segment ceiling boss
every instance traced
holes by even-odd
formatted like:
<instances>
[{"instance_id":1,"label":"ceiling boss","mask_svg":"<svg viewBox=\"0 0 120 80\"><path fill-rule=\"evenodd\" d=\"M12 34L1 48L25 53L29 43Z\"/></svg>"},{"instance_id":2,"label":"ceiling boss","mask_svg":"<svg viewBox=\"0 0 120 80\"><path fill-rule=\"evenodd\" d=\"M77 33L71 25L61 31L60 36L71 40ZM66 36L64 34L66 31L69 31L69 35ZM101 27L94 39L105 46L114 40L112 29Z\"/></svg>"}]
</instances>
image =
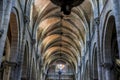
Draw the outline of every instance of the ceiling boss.
<instances>
[{"instance_id":1,"label":"ceiling boss","mask_svg":"<svg viewBox=\"0 0 120 80\"><path fill-rule=\"evenodd\" d=\"M52 3L60 7L61 9L61 13L62 11L65 15L69 15L71 12L72 8L80 5L84 0L51 0Z\"/></svg>"}]
</instances>

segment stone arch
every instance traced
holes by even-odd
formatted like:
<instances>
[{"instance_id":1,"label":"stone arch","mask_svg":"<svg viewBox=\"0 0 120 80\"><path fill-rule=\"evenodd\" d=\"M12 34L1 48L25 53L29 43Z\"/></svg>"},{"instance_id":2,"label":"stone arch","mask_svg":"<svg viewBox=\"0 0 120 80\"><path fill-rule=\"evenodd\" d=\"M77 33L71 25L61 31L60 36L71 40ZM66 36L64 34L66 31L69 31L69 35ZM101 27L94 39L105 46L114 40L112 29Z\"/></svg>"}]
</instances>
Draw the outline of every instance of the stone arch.
<instances>
[{"instance_id":1,"label":"stone arch","mask_svg":"<svg viewBox=\"0 0 120 80\"><path fill-rule=\"evenodd\" d=\"M98 5L96 0L91 0L92 7L93 11L93 16L94 18L97 17L97 5Z\"/></svg>"},{"instance_id":2,"label":"stone arch","mask_svg":"<svg viewBox=\"0 0 120 80\"><path fill-rule=\"evenodd\" d=\"M10 17L8 28L7 36L6 41L7 43L5 45L10 50L6 50L6 47L4 49L3 59L4 58L2 61L3 65L3 75L4 73L3 78L2 80L10 80L10 79L14 80L15 77L16 79L17 74L15 74L16 72L16 70L12 68L15 67L17 65L17 61L18 51L19 35L19 31L18 26L19 28L18 23L18 18L17 20L18 17L16 12L17 12L14 8L10 15L9 17ZM9 48L8 46L9 43ZM14 74L14 78L13 76Z\"/></svg>"},{"instance_id":3,"label":"stone arch","mask_svg":"<svg viewBox=\"0 0 120 80\"><path fill-rule=\"evenodd\" d=\"M116 61L119 57L119 53L117 39L116 26L115 21L115 17L114 16L109 14L109 15L106 20L104 30L103 34L104 32L103 43L103 55L104 61L103 65L105 70L105 76L106 74L105 79L108 80L113 80L117 79L118 80L120 77L119 73L120 72L116 73L117 66L116 68Z\"/></svg>"},{"instance_id":4,"label":"stone arch","mask_svg":"<svg viewBox=\"0 0 120 80\"><path fill-rule=\"evenodd\" d=\"M10 21L9 25L8 34L10 39L11 45L11 53L10 60L13 62L15 62L17 58L17 56L18 54L17 55L18 51L17 53L18 49L18 45L19 41L18 42L19 38L19 33L18 24L17 20L18 22L17 17L17 16L13 11L10 16Z\"/></svg>"},{"instance_id":5,"label":"stone arch","mask_svg":"<svg viewBox=\"0 0 120 80\"><path fill-rule=\"evenodd\" d=\"M88 71L89 70L88 61L86 61L85 70L84 75L85 73L84 78L84 80L88 80L89 76Z\"/></svg>"},{"instance_id":6,"label":"stone arch","mask_svg":"<svg viewBox=\"0 0 120 80\"><path fill-rule=\"evenodd\" d=\"M27 80L28 78L28 72L27 74L29 67L29 61L28 63L29 59L29 48L28 43L26 43L24 53L24 55L22 67L22 75L21 80Z\"/></svg>"},{"instance_id":7,"label":"stone arch","mask_svg":"<svg viewBox=\"0 0 120 80\"><path fill-rule=\"evenodd\" d=\"M31 68L31 76L30 80L36 80L36 66L34 58L33 60L33 64Z\"/></svg>"},{"instance_id":8,"label":"stone arch","mask_svg":"<svg viewBox=\"0 0 120 80\"><path fill-rule=\"evenodd\" d=\"M62 59L57 59L57 60L55 60L51 63L47 71L46 80L49 80L50 77L53 76L53 79L52 80L54 79L54 80L56 80L56 79L64 80L64 79L68 78L67 80L74 80L75 79L74 71L72 65L67 61ZM56 68L58 64L63 64L64 65L64 68L63 68L61 75L59 75L59 72L57 71L57 68ZM71 74L71 76L73 76L73 77L70 77L70 75L64 75L68 73ZM55 75L57 76L54 78ZM51 73L54 73L54 74L51 74ZM47 79L48 78L48 79Z\"/></svg>"},{"instance_id":9,"label":"stone arch","mask_svg":"<svg viewBox=\"0 0 120 80\"><path fill-rule=\"evenodd\" d=\"M94 46L93 53L92 63L93 67L92 66L93 69L92 71L93 73L92 77L94 80L98 80L98 68L97 64L98 66L97 61L97 48L98 47Z\"/></svg>"},{"instance_id":10,"label":"stone arch","mask_svg":"<svg viewBox=\"0 0 120 80\"><path fill-rule=\"evenodd\" d=\"M107 0L102 0L103 4L103 6L104 6Z\"/></svg>"}]
</instances>

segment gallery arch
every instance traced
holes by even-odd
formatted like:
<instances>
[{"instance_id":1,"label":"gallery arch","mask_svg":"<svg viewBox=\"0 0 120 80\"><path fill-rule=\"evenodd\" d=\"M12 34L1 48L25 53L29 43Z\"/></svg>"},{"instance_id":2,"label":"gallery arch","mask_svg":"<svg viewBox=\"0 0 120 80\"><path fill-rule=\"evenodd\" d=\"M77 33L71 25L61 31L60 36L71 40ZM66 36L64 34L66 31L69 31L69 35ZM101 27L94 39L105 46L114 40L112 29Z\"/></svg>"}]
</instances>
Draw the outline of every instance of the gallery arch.
<instances>
[{"instance_id":1,"label":"gallery arch","mask_svg":"<svg viewBox=\"0 0 120 80\"><path fill-rule=\"evenodd\" d=\"M63 60L58 59L60 60L55 60L54 62L50 64L50 66L47 71L46 76L46 80L57 79L64 79L62 80L67 79L71 80L75 79L75 74L74 73L76 72L73 71L73 67L70 66L72 65L67 62ZM55 76L57 77L54 77Z\"/></svg>"},{"instance_id":2,"label":"gallery arch","mask_svg":"<svg viewBox=\"0 0 120 80\"><path fill-rule=\"evenodd\" d=\"M22 76L21 80L28 80L29 72L28 74L29 70L28 72L29 66L29 47L27 42L26 44L24 52L24 55L22 67Z\"/></svg>"},{"instance_id":3,"label":"gallery arch","mask_svg":"<svg viewBox=\"0 0 120 80\"><path fill-rule=\"evenodd\" d=\"M107 21L106 24L107 24L105 29L104 40L103 38L104 41L103 42L104 46L103 44L103 49L104 53L103 51L104 59L104 67L106 68L105 75L106 75L105 79L108 80L112 80L116 79L119 80L119 72L116 71L117 67L118 67L117 63L117 59L119 59L119 53L117 40L116 27L115 20L114 16L110 16ZM109 74L110 77L108 77Z\"/></svg>"},{"instance_id":4,"label":"gallery arch","mask_svg":"<svg viewBox=\"0 0 120 80\"><path fill-rule=\"evenodd\" d=\"M11 76L15 74L15 70L13 69L17 64L16 60L17 62L18 49L18 24L16 14L12 12L10 16L10 20L7 34L6 43L5 44L4 53L2 59L3 57L2 62L1 70L2 68L1 74L2 72L1 80L10 80L10 79L14 80L15 79Z\"/></svg>"},{"instance_id":5,"label":"gallery arch","mask_svg":"<svg viewBox=\"0 0 120 80\"><path fill-rule=\"evenodd\" d=\"M95 46L93 52L93 57L92 61L93 67L92 71L93 73L93 78L92 76L93 80L98 80L98 69L97 56L97 48Z\"/></svg>"}]
</instances>

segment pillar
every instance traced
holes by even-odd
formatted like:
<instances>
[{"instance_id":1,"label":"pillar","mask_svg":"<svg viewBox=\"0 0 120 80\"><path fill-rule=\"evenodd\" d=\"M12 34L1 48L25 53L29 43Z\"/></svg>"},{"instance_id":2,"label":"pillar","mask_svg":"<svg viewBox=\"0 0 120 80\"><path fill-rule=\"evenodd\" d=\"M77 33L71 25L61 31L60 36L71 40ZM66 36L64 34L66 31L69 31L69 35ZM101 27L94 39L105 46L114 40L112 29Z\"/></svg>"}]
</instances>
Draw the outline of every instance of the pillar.
<instances>
[{"instance_id":1,"label":"pillar","mask_svg":"<svg viewBox=\"0 0 120 80\"><path fill-rule=\"evenodd\" d=\"M6 0L8 1L4 0L0 0L0 4L7 5L5 6L0 5L1 6L3 7L0 7L0 16L2 16L2 19L0 21L0 30L2 30L2 34L0 38L0 48L1 46L0 51L0 64L1 66L1 61L3 54L5 43L7 35L8 27L10 16L11 11L12 7L12 0ZM3 2L6 1L6 3ZM5 9L4 10L4 8L5 8ZM2 13L2 14L1 15L1 13Z\"/></svg>"}]
</instances>

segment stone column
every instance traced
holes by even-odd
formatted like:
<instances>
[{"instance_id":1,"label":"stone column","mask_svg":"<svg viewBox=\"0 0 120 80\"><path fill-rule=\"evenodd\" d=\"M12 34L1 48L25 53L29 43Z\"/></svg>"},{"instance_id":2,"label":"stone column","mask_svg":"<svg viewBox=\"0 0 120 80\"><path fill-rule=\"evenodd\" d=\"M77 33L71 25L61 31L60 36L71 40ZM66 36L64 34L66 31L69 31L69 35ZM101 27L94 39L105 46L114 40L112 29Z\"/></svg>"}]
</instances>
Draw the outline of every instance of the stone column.
<instances>
[{"instance_id":1,"label":"stone column","mask_svg":"<svg viewBox=\"0 0 120 80\"><path fill-rule=\"evenodd\" d=\"M102 80L102 72L101 61L101 57L100 44L100 30L99 32L100 28L100 1L102 0L97 0L97 5L98 15L96 19L95 20L96 30L97 28L96 32L97 30L97 58L98 72L98 79L101 80Z\"/></svg>"},{"instance_id":2,"label":"stone column","mask_svg":"<svg viewBox=\"0 0 120 80\"><path fill-rule=\"evenodd\" d=\"M94 21L96 22L94 23L96 28L97 39L96 43L97 41L97 59L98 73L98 80L102 80L102 72L101 61L101 57L100 44L100 36L99 29L100 31L99 27L100 21L100 17L98 16Z\"/></svg>"},{"instance_id":3,"label":"stone column","mask_svg":"<svg viewBox=\"0 0 120 80\"><path fill-rule=\"evenodd\" d=\"M19 64L17 65L20 65L16 68L18 68L17 73L16 71L17 76L15 80L21 80L22 74L22 67L24 56L25 47L26 39L26 29L29 24L29 20L28 22L29 18L30 17L24 16L24 20L23 18L24 23L23 32L22 30L23 34L22 32L23 37L22 35L22 39L21 43L22 41L21 47L21 51L19 53L18 59L19 58L18 62ZM23 15L24 15L24 14L23 13ZM27 19L26 20L26 18L27 18Z\"/></svg>"},{"instance_id":4,"label":"stone column","mask_svg":"<svg viewBox=\"0 0 120 80\"><path fill-rule=\"evenodd\" d=\"M3 51L4 51L5 41L6 41L6 37L7 37L8 25L9 24L10 14L11 13L11 9L12 9L12 0L0 0L0 4L6 5L6 6L3 6L3 8L2 7L0 7L0 9L2 9L2 10L0 10L0 16L2 16L2 20L0 20L0 30L2 30L2 34L0 38L0 65L1 65L1 61L2 61L1 59L2 59L2 56L3 56ZM7 3L4 3L4 1ZM1 14L1 13L3 13ZM3 3L4 3L4 4ZM1 5L0 5L1 6Z\"/></svg>"},{"instance_id":5,"label":"stone column","mask_svg":"<svg viewBox=\"0 0 120 80\"><path fill-rule=\"evenodd\" d=\"M80 80L81 78L81 73L80 75L81 71L81 66L79 64L78 69L77 79L78 78L77 80Z\"/></svg>"},{"instance_id":6,"label":"stone column","mask_svg":"<svg viewBox=\"0 0 120 80\"><path fill-rule=\"evenodd\" d=\"M2 27L2 26L4 18L4 0L0 0L0 32ZM0 35L1 35L1 34L0 33Z\"/></svg>"}]
</instances>

